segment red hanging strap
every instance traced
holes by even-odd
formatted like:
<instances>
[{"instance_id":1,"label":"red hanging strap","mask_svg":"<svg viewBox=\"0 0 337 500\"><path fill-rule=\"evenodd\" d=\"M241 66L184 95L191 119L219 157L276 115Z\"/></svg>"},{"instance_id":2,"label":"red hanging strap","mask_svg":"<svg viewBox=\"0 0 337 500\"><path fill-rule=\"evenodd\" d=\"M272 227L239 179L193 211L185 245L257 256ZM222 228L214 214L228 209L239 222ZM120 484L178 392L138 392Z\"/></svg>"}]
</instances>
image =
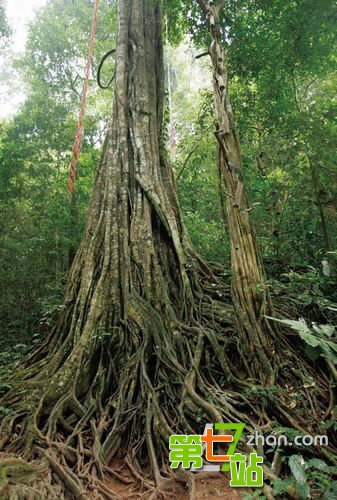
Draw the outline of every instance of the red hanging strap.
<instances>
[{"instance_id":1,"label":"red hanging strap","mask_svg":"<svg viewBox=\"0 0 337 500\"><path fill-rule=\"evenodd\" d=\"M83 120L85 115L87 95L90 73L94 50L94 44L98 10L99 4L99 0L95 0L94 10L93 14L89 46L89 50L84 79L81 100L81 104L76 134L75 135L69 174L67 185L70 196L73 192L75 187L76 169L80 152L81 150L83 135Z\"/></svg>"}]
</instances>

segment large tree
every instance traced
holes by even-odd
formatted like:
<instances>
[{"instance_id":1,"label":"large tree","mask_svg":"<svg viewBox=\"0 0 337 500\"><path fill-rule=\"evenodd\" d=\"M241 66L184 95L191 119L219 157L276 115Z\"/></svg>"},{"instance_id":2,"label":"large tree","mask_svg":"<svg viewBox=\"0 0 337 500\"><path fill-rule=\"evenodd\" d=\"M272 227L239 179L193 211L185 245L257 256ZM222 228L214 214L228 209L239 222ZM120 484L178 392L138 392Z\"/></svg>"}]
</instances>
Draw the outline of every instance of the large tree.
<instances>
[{"instance_id":1,"label":"large tree","mask_svg":"<svg viewBox=\"0 0 337 500\"><path fill-rule=\"evenodd\" d=\"M15 410L6 420L4 442L11 440L8 450L32 452L37 444L48 445L48 454L65 449L85 468L86 454L81 453L83 432L89 432L90 437L84 448L90 448L90 442L100 443L99 449L91 451L91 461L101 473L121 447L130 454L133 447L140 450L138 456L149 456L159 484L159 471L165 463L156 463L163 453L169 435L179 422L186 422L198 405L213 420L222 420L220 411L209 399L206 383L195 393L196 374L201 361L205 336L213 344L223 368L230 373L222 347L221 326L231 323L231 310L220 302L220 295L226 293L226 288L201 261L193 249L183 224L172 173L167 161L162 136L164 87L161 1L121 0L118 4L118 37L116 55L116 74L113 118L104 145L91 200L85 234L70 272L63 311L55 328L43 347L32 355L18 375L15 387L6 397L6 404ZM80 481L73 478L70 486L75 495L82 491ZM213 396L220 408L221 392Z\"/></svg>"},{"instance_id":2,"label":"large tree","mask_svg":"<svg viewBox=\"0 0 337 500\"><path fill-rule=\"evenodd\" d=\"M206 421L244 421L252 428L254 420L270 425L270 417L256 403L248 378L262 374L264 354L249 328L258 317L237 323L245 325L241 338L236 336L228 289L215 270L202 261L193 248L185 229L178 203L173 175L167 160L163 138L163 116L164 86L161 0L119 0L115 90L113 116L104 145L93 190L84 237L73 263L59 320L44 345L34 352L17 373L12 388L2 400L2 405L11 408L1 424L2 437L1 444L7 451L31 458L46 455L51 467L72 495L79 496L92 487L101 495L113 495L101 478L115 473L110 466L115 457L120 455L138 480L150 464L150 475L144 484L150 489L164 489L171 483L163 473L168 472L167 443L170 434L184 430L188 432L200 431ZM240 230L248 233L236 243L245 246L249 238L248 250L240 248L239 266L246 266L244 258L252 258L243 280L234 285L234 300L239 301L239 286L247 286L252 263L258 267L252 280L263 280L263 270L257 252L253 257L249 252L255 245L254 235L242 223L242 217L237 210L232 217L232 239ZM305 429L307 419L301 414L294 418L287 412L288 396L284 395L270 410L272 415L280 414L283 423ZM252 288L247 302L236 308L237 314L256 314ZM299 366L298 377L303 381L314 374L312 368ZM245 361L247 348L257 354L253 371ZM323 399L329 383L323 374L318 389ZM239 342L248 331L248 346ZM267 379L272 379L271 367L267 365ZM254 384L264 383L265 376L255 379ZM223 156L232 142L225 142ZM233 180L242 182L240 171ZM294 377L287 372L282 382ZM235 156L233 169L241 159ZM246 209L246 201L238 204ZM301 363L293 359L293 367ZM47 477L45 487L50 494ZM259 333L264 325L258 322Z\"/></svg>"}]
</instances>

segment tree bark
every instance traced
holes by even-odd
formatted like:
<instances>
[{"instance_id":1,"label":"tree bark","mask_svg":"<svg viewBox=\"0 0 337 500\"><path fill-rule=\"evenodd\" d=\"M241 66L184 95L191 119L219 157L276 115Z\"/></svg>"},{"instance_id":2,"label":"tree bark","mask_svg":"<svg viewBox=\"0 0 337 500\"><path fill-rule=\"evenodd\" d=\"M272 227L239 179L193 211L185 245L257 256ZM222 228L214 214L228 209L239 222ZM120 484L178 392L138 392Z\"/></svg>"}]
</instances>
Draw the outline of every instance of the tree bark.
<instances>
[{"instance_id":1,"label":"tree bark","mask_svg":"<svg viewBox=\"0 0 337 500\"><path fill-rule=\"evenodd\" d=\"M321 200L320 193L319 183L320 183L316 165L315 166L314 160L308 150L309 150L308 146L306 143L307 154L306 154L310 170L313 189L318 212L319 216L322 236L325 253L326 258L329 259L330 255L329 252L331 252L332 248L329 235L328 227L325 214L324 208Z\"/></svg>"},{"instance_id":2,"label":"tree bark","mask_svg":"<svg viewBox=\"0 0 337 500\"><path fill-rule=\"evenodd\" d=\"M274 329L265 316L273 316L273 307L269 292L263 264L250 216L250 209L244 184L241 153L232 110L228 94L228 79L226 63L226 55L221 39L220 19L224 1L215 2L211 1L198 1L207 19L212 41L209 51L212 63L215 111L217 121L215 134L218 144L218 162L225 184L227 200L227 215L225 223L229 234L231 254L232 284L232 294L240 340L240 346L247 361L246 367L251 376L272 384L275 379L275 368L273 359L274 351Z\"/></svg>"}]
</instances>

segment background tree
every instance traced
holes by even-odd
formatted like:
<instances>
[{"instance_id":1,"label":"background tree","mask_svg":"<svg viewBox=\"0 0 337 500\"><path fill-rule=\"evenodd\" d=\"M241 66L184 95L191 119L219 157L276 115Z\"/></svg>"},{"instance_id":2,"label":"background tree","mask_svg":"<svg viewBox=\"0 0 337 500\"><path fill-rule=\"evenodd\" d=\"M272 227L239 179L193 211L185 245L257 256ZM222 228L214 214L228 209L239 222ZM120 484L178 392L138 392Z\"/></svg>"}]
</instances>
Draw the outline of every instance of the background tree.
<instances>
[{"instance_id":1,"label":"background tree","mask_svg":"<svg viewBox=\"0 0 337 500\"><path fill-rule=\"evenodd\" d=\"M260 172L260 182L251 188L258 194L258 201L270 199L269 214L265 214L265 203L261 203L254 215L261 215L262 223L260 227L268 230L270 236L265 241L269 255L297 255L296 262L317 264L321 259L323 253L337 245L334 239L336 219L332 207L334 196L327 187L327 177L334 176L333 145L335 140L334 97L329 91L331 79L335 73L335 60L336 32L334 28L336 20L336 6L334 2L313 2L309 0L304 2L283 3L279 2L228 2L226 25L229 42L230 73L237 76L238 102L235 96L237 90L232 91L234 105L239 102L237 118L245 157L250 158L248 174L260 171L255 159L262 153L265 170ZM279 208L284 213L275 221L266 222L276 218L273 196L280 200ZM305 230L301 233L295 230L299 224ZM248 130L252 139L247 144ZM327 115L325 108L332 109Z\"/></svg>"}]
</instances>

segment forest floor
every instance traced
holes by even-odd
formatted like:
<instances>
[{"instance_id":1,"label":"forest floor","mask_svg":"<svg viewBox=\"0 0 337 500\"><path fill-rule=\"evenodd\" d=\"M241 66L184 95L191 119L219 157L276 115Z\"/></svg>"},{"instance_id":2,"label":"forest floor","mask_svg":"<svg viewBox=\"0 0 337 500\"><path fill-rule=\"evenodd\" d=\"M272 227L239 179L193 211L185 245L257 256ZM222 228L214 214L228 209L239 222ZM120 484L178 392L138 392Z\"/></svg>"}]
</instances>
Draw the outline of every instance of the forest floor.
<instances>
[{"instance_id":1,"label":"forest floor","mask_svg":"<svg viewBox=\"0 0 337 500\"><path fill-rule=\"evenodd\" d=\"M194 474L195 484L195 492L194 496L195 500L241 500L244 492L252 494L250 488L234 488L229 485L229 475L218 472L203 472ZM117 498L139 499L142 492L134 489L129 485L123 484L121 481L112 479L106 486L113 491ZM164 494L168 500L188 500L191 498L190 493L183 485L177 482L176 488L172 492ZM155 496L145 492L143 495L144 500L151 497L151 500L156 500ZM124 478L127 479L125 473L123 473Z\"/></svg>"},{"instance_id":2,"label":"forest floor","mask_svg":"<svg viewBox=\"0 0 337 500\"><path fill-rule=\"evenodd\" d=\"M211 472L194 473L195 485L195 500L217 500L221 499L236 500L241 500L243 497L243 492L251 492L250 488L232 488L229 484L229 477L227 474ZM112 470L121 471L119 473L127 485L118 479L110 478L109 482L105 482L105 486L111 495L117 499L132 499L157 500L156 496L151 496L151 492L144 490L139 487L139 483L136 485L133 477L127 467L121 467L122 463L117 460L111 466ZM0 386L6 382L10 376L16 363L20 361L26 350L28 343L17 344L17 341L12 343L8 342L2 344L0 340ZM175 490L171 492L165 492L166 500L190 500L190 492L185 487L183 482L177 482ZM34 486L39 488L46 478L42 475L36 482ZM56 487L54 498L64 498L58 488ZM1 453L0 458L9 458L13 456ZM9 485L9 490L12 490L11 481ZM3 498L0 491L0 500Z\"/></svg>"},{"instance_id":3,"label":"forest floor","mask_svg":"<svg viewBox=\"0 0 337 500\"><path fill-rule=\"evenodd\" d=\"M161 494L141 486L139 482L135 482L134 476L129 472L127 466L120 470L120 463L114 462L110 468L117 471L121 479L110 477L109 481L105 478L104 483L98 482L103 487L101 493L105 492L107 498L118 500L128 499L133 500L189 500L193 497L193 500L242 500L244 497L244 493L251 495L253 491L249 488L234 488L229 485L230 480L229 475L218 472L202 472L194 474L194 490L192 496L185 482L177 480L172 489L166 491ZM75 498L64 493L58 479L52 474L56 480L52 490L44 488L50 483L50 472L42 471L39 477L28 487L20 483L20 474L17 478L9 475L7 484L2 484L0 488L0 500L4 499L9 500L13 498L30 498L48 500L69 500ZM97 497L97 491L89 489L84 497L88 500L92 499L103 498L100 494ZM0 454L0 459L11 459L14 455ZM16 495L20 490L20 496ZM31 496L32 491L36 494ZM23 497L21 493L25 493Z\"/></svg>"}]
</instances>

